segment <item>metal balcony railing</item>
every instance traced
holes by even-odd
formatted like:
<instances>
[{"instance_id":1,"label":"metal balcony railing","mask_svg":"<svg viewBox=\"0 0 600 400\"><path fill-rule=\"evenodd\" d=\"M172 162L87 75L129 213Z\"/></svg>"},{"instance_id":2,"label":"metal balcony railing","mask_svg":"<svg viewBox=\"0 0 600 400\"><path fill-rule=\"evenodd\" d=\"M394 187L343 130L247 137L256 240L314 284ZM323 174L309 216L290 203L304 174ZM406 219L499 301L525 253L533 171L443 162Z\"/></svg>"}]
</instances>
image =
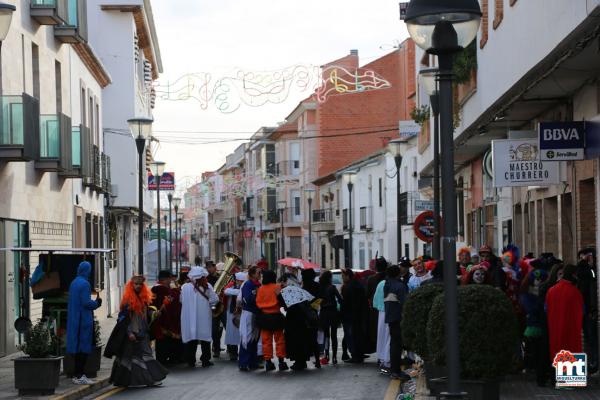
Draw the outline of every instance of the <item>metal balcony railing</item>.
<instances>
[{"instance_id":1,"label":"metal balcony railing","mask_svg":"<svg viewBox=\"0 0 600 400\"><path fill-rule=\"evenodd\" d=\"M333 209L318 209L312 211L312 223L329 222L334 222L334 213Z\"/></svg>"},{"instance_id":2,"label":"metal balcony railing","mask_svg":"<svg viewBox=\"0 0 600 400\"><path fill-rule=\"evenodd\" d=\"M0 96L0 159L8 161L27 161L34 160L37 156L40 126L39 119L39 101L33 97L26 94L18 96Z\"/></svg>"},{"instance_id":3,"label":"metal balcony railing","mask_svg":"<svg viewBox=\"0 0 600 400\"><path fill-rule=\"evenodd\" d=\"M87 42L88 35L87 28L87 0L65 0L65 9L63 12L61 6L58 7L59 15L64 23L55 26L54 34L57 39L64 43L74 43Z\"/></svg>"}]
</instances>

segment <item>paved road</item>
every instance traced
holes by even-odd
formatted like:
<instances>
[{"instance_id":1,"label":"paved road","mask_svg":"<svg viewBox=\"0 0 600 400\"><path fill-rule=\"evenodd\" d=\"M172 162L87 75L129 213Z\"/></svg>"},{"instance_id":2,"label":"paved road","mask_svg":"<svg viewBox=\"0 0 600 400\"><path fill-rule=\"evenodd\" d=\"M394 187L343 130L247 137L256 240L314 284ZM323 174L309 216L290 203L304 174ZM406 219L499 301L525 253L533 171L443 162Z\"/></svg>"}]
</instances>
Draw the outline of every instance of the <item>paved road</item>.
<instances>
[{"instance_id":1,"label":"paved road","mask_svg":"<svg viewBox=\"0 0 600 400\"><path fill-rule=\"evenodd\" d=\"M369 360L362 366L343 364L324 366L320 371L314 368L301 372L271 372L267 373L263 370L247 373L240 372L237 368L237 364L229 361L214 360L215 366L207 369L198 367L192 369L177 367L169 374L162 387L138 389L129 389L118 392L107 392L96 399L128 399L161 400L172 399L183 400L187 399L218 400L224 399L231 400L289 400L306 399L323 400L338 399L351 400L384 399L390 383L389 378L379 375L375 363Z\"/></svg>"}]
</instances>

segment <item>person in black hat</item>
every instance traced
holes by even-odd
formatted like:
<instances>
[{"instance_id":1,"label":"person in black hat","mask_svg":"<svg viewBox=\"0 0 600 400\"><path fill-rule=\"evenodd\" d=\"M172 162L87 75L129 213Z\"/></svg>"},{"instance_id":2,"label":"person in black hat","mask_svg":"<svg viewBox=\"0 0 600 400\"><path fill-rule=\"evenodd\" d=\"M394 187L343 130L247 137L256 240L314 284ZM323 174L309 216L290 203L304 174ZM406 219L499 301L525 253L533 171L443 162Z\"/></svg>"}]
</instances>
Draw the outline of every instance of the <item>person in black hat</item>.
<instances>
[{"instance_id":1,"label":"person in black hat","mask_svg":"<svg viewBox=\"0 0 600 400\"><path fill-rule=\"evenodd\" d=\"M399 266L400 270L400 274L399 278L404 284L408 286L408 282L410 279L412 275L410 272L411 266L412 268L412 263L408 257L403 257L400 261Z\"/></svg>"},{"instance_id":2,"label":"person in black hat","mask_svg":"<svg viewBox=\"0 0 600 400\"><path fill-rule=\"evenodd\" d=\"M171 355L173 352L172 336L166 334L166 332L163 321L157 320L152 326L152 334L155 339L155 346L156 358L161 364L166 365L175 362L175 359L171 359ZM159 310L166 304L170 302L172 298L172 285L176 277L170 270L160 270L158 276L158 282L151 288L154 298L152 301L152 306ZM163 320L168 316L164 316Z\"/></svg>"}]
</instances>

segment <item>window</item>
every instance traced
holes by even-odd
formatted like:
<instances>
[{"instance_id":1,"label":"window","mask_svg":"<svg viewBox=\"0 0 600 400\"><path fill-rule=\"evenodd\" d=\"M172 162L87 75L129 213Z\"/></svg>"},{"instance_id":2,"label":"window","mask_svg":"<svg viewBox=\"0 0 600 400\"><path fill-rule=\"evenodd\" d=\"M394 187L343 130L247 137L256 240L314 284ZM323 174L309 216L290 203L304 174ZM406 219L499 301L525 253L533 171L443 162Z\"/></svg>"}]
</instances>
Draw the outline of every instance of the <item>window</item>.
<instances>
[{"instance_id":1,"label":"window","mask_svg":"<svg viewBox=\"0 0 600 400\"><path fill-rule=\"evenodd\" d=\"M32 64L33 86L33 97L39 100L40 98L40 73L39 52L39 48L36 44L32 43Z\"/></svg>"},{"instance_id":2,"label":"window","mask_svg":"<svg viewBox=\"0 0 600 400\"><path fill-rule=\"evenodd\" d=\"M99 120L100 114L99 105L97 99L95 101L95 124L96 138L97 144L100 148L101 147L100 138L100 125Z\"/></svg>"},{"instance_id":3,"label":"window","mask_svg":"<svg viewBox=\"0 0 600 400\"><path fill-rule=\"evenodd\" d=\"M86 109L86 94L85 87L81 87L81 95L80 99L81 105L80 103L81 110L80 108L81 123L83 126L87 126L87 121L86 114L87 116Z\"/></svg>"},{"instance_id":4,"label":"window","mask_svg":"<svg viewBox=\"0 0 600 400\"><path fill-rule=\"evenodd\" d=\"M57 113L63 112L62 111L62 75L61 64L59 61L55 61L55 81L56 103L56 109Z\"/></svg>"},{"instance_id":5,"label":"window","mask_svg":"<svg viewBox=\"0 0 600 400\"><path fill-rule=\"evenodd\" d=\"M383 187L382 189L383 183L382 178L379 178L378 181L378 199L379 207L382 207L383 205Z\"/></svg>"},{"instance_id":6,"label":"window","mask_svg":"<svg viewBox=\"0 0 600 400\"><path fill-rule=\"evenodd\" d=\"M365 243L361 241L360 243L359 241L359 268L361 269L365 269L366 264Z\"/></svg>"},{"instance_id":7,"label":"window","mask_svg":"<svg viewBox=\"0 0 600 400\"><path fill-rule=\"evenodd\" d=\"M89 125L88 125L92 133L92 136L93 144L97 146L98 144L97 139L97 135L95 131L94 112L94 100L92 96L90 94L89 98L88 109L89 117L88 121Z\"/></svg>"}]
</instances>

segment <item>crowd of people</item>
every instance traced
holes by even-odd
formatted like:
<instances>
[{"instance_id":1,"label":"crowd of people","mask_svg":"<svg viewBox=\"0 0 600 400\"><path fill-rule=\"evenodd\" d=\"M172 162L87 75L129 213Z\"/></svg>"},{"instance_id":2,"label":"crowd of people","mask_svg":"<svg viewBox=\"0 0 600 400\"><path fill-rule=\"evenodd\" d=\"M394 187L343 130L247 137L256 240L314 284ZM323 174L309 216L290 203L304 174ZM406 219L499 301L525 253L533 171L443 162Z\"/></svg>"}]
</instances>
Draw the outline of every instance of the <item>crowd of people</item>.
<instances>
[{"instance_id":1,"label":"crowd of people","mask_svg":"<svg viewBox=\"0 0 600 400\"><path fill-rule=\"evenodd\" d=\"M318 277L314 269L287 269L278 276L262 263L245 268L235 267L227 284L219 294L213 288L220 276L213 262L199 263L176 277L168 270L160 271L157 284L149 289L143 276L132 276L125 289L118 321L105 348L105 356L115 358L110 382L119 386L148 386L160 384L172 366L180 364L208 368L214 365L211 359L222 357L222 351L243 373L261 368L267 371L300 371L308 368L311 361L315 368L338 363L338 329L343 329L341 361L360 365L371 354L376 354L379 371L395 379L406 380L411 378L402 370L418 360L418 355L403 345L401 327L403 305L409 294L421 286L443 282L444 262L422 257L412 260L403 257L397 265L391 265L381 256L371 262L369 269L356 273L350 269L343 269L341 289L334 284L331 270L323 270ZM561 349L575 353L586 350L588 356L588 373L596 373L598 365L596 258L594 249L581 249L577 265L566 264L549 254L521 256L515 246L508 247L497 257L489 246L482 246L477 252L465 247L458 252L455 272L458 285L490 285L506 293L521 323L522 346L515 356L525 367L535 370L538 384L544 386L551 378L551 359ZM80 275L72 285L71 297L78 296L69 309L69 317L76 315L86 326L68 325L69 352L76 354L75 383L88 383L81 366L89 349L89 323L94 309L100 306L101 299L91 300L85 281L90 265L81 264ZM155 341L153 354L150 341ZM198 345L201 355L197 360Z\"/></svg>"}]
</instances>

